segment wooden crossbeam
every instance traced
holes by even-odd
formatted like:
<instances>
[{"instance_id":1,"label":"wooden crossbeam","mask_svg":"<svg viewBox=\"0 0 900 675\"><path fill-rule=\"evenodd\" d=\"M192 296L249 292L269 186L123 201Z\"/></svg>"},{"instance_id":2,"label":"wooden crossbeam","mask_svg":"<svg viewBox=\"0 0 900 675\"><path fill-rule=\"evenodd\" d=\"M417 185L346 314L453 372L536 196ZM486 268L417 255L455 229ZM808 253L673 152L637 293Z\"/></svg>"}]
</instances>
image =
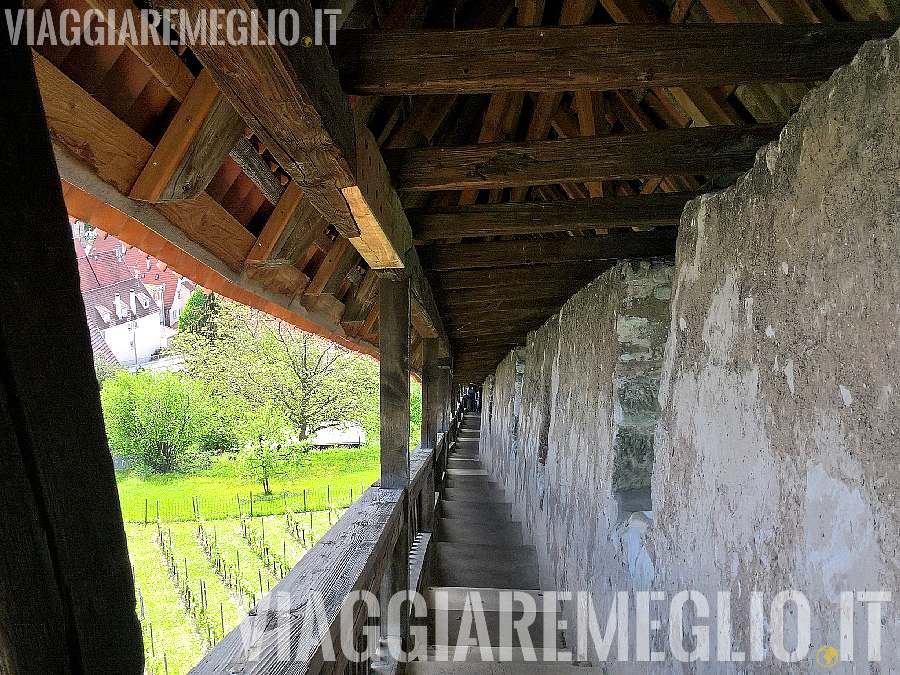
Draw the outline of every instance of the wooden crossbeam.
<instances>
[{"instance_id":1,"label":"wooden crossbeam","mask_svg":"<svg viewBox=\"0 0 900 675\"><path fill-rule=\"evenodd\" d=\"M359 329L376 301L378 285L378 276L376 272L370 269L363 278L353 299L349 301L342 321L347 331L353 333Z\"/></svg>"},{"instance_id":2,"label":"wooden crossbeam","mask_svg":"<svg viewBox=\"0 0 900 675\"><path fill-rule=\"evenodd\" d=\"M395 185L400 190L461 190L474 187L485 188L541 185L553 183L622 180L692 174L704 175L740 171L750 168L759 147L777 138L781 124L769 124L740 127L713 127L665 130L612 136L571 138L560 140L500 143L457 147L438 147L385 151L385 157Z\"/></svg>"},{"instance_id":3,"label":"wooden crossbeam","mask_svg":"<svg viewBox=\"0 0 900 675\"><path fill-rule=\"evenodd\" d=\"M340 33L333 53L345 91L354 94L396 94L481 93L500 91L608 90L698 84L706 86L766 82L806 82L828 78L834 69L850 61L864 41L887 38L897 30L898 22L857 22L828 24L755 24L605 25L438 31L381 30Z\"/></svg>"},{"instance_id":4,"label":"wooden crossbeam","mask_svg":"<svg viewBox=\"0 0 900 675\"><path fill-rule=\"evenodd\" d=\"M636 257L673 256L675 248L676 230L671 227L647 232L615 232L605 235L593 236L552 238L533 240L484 242L435 245L422 248L423 263L431 270L437 272L449 270L469 269L585 261L590 260L613 260Z\"/></svg>"},{"instance_id":5,"label":"wooden crossbeam","mask_svg":"<svg viewBox=\"0 0 900 675\"><path fill-rule=\"evenodd\" d=\"M191 199L203 192L239 138L244 127L243 121L228 101L223 97L207 72L203 71L196 80L133 187L130 196L140 201L161 202Z\"/></svg>"},{"instance_id":6,"label":"wooden crossbeam","mask_svg":"<svg viewBox=\"0 0 900 675\"><path fill-rule=\"evenodd\" d=\"M153 152L154 147L37 52L32 51L32 57L37 75L45 111L55 144L63 146L74 158L90 165L92 170L101 180L112 185L119 191L128 194Z\"/></svg>"},{"instance_id":7,"label":"wooden crossbeam","mask_svg":"<svg viewBox=\"0 0 900 675\"><path fill-rule=\"evenodd\" d=\"M247 259L247 263L263 263L267 261L288 223L300 204L303 193L302 189L295 183L289 183L286 189L255 243Z\"/></svg>"},{"instance_id":8,"label":"wooden crossbeam","mask_svg":"<svg viewBox=\"0 0 900 675\"><path fill-rule=\"evenodd\" d=\"M347 239L343 238L338 238L333 244L320 265L317 271L311 280L305 291L305 295L310 296L316 296L320 295L325 286L338 266L347 249L349 243Z\"/></svg>"},{"instance_id":9,"label":"wooden crossbeam","mask_svg":"<svg viewBox=\"0 0 900 675\"><path fill-rule=\"evenodd\" d=\"M594 261L586 260L575 266L568 264L529 265L525 266L446 271L431 274L432 285L438 293L467 289L497 289L509 286L521 287L525 293L531 286L549 284L566 284L579 288L601 274L614 263L604 260Z\"/></svg>"},{"instance_id":10,"label":"wooden crossbeam","mask_svg":"<svg viewBox=\"0 0 900 675\"><path fill-rule=\"evenodd\" d=\"M501 288L499 292L486 292L490 289L483 289L477 292L447 294L439 303L443 310L444 315L469 312L484 311L495 309L500 310L530 307L545 306L570 297L580 289L567 285L545 286L518 291L513 288Z\"/></svg>"},{"instance_id":11,"label":"wooden crossbeam","mask_svg":"<svg viewBox=\"0 0 900 675\"><path fill-rule=\"evenodd\" d=\"M407 211L416 242L466 237L523 234L554 233L599 228L664 227L677 226L685 204L699 193L676 193L614 198L598 198L544 202L472 205L431 209L412 209Z\"/></svg>"},{"instance_id":12,"label":"wooden crossbeam","mask_svg":"<svg viewBox=\"0 0 900 675\"><path fill-rule=\"evenodd\" d=\"M354 116L327 48L321 46L285 48L279 45L215 44L200 38L191 47L224 94L285 172L303 189L306 198L342 236L347 237L372 268L384 270L387 277L409 276L413 301L423 307L433 328L446 343L431 291L412 243L411 231L373 138ZM258 11L261 18L284 8L280 0L160 0L154 5L162 9L184 9L194 17L201 10L227 10ZM301 36L315 34L315 14L309 0L298 0L291 4ZM260 20L260 30L268 30L264 19Z\"/></svg>"}]
</instances>

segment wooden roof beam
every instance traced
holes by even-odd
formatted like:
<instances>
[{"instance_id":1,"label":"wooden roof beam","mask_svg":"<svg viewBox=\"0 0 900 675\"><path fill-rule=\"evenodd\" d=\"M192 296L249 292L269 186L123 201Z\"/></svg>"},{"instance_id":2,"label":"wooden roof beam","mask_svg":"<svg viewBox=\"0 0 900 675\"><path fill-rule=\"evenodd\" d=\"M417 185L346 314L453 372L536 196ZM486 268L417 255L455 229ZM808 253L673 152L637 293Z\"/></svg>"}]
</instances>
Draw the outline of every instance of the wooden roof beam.
<instances>
[{"instance_id":1,"label":"wooden roof beam","mask_svg":"<svg viewBox=\"0 0 900 675\"><path fill-rule=\"evenodd\" d=\"M757 149L776 138L782 125L770 124L739 127L713 127L667 130L602 137L584 137L546 141L502 143L455 147L440 147L387 151L385 155L395 186L401 190L462 190L470 188L514 187L554 183L633 179L695 174L705 175L746 170L751 166Z\"/></svg>"},{"instance_id":2,"label":"wooden roof beam","mask_svg":"<svg viewBox=\"0 0 900 675\"><path fill-rule=\"evenodd\" d=\"M356 31L338 34L337 46L332 49L346 92L357 94L398 94L481 93L512 91L606 90L699 84L708 86L742 83L815 81L829 77L834 69L849 62L866 40L887 38L897 30L897 21L823 24L722 24L605 25L441 31Z\"/></svg>"},{"instance_id":3,"label":"wooden roof beam","mask_svg":"<svg viewBox=\"0 0 900 675\"><path fill-rule=\"evenodd\" d=\"M557 233L600 228L663 227L677 226L686 203L700 193L681 193L646 195L635 197L614 197L515 204L492 204L409 210L407 214L413 228L413 235L416 241L429 241L454 238L522 234Z\"/></svg>"},{"instance_id":4,"label":"wooden roof beam","mask_svg":"<svg viewBox=\"0 0 900 675\"><path fill-rule=\"evenodd\" d=\"M422 248L422 257L429 269L438 272L453 270L564 263L580 263L584 261L609 261L637 257L669 257L674 255L677 232L676 228L662 228L648 232L613 232L605 235L578 237L563 237L527 240L483 242L433 245Z\"/></svg>"},{"instance_id":5,"label":"wooden roof beam","mask_svg":"<svg viewBox=\"0 0 900 675\"><path fill-rule=\"evenodd\" d=\"M373 136L354 116L326 46L235 45L211 45L202 40L191 47L219 87L285 172L303 189L306 198L342 236L347 237L371 267L389 275L408 275L412 281L413 301L422 306L436 334L443 336L439 315L412 242L411 231ZM161 8L185 9L194 16L200 10L258 10L262 18L283 6L278 0L159 0ZM314 35L314 13L309 0L298 0L291 5L296 10L301 34Z\"/></svg>"},{"instance_id":6,"label":"wooden roof beam","mask_svg":"<svg viewBox=\"0 0 900 675\"><path fill-rule=\"evenodd\" d=\"M130 197L143 201L158 202L192 199L204 191L240 137L244 127L243 120L219 91L207 72L203 71L194 83L131 191Z\"/></svg>"},{"instance_id":7,"label":"wooden roof beam","mask_svg":"<svg viewBox=\"0 0 900 675\"><path fill-rule=\"evenodd\" d=\"M599 260L601 261L582 261L578 266L564 263L543 265L535 264L512 267L487 268L447 271L431 274L432 284L438 292L458 291L468 289L488 290L506 287L516 287L526 294L531 287L549 284L567 284L575 291L594 279L611 267L614 261Z\"/></svg>"}]
</instances>

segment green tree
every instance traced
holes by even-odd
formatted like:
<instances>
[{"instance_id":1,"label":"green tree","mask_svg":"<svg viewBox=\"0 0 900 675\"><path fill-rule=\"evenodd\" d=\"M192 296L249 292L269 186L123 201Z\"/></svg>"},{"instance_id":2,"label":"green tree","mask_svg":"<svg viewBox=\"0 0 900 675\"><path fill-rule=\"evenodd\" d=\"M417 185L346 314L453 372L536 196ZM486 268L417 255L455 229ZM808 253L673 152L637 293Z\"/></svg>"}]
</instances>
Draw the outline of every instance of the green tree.
<instances>
[{"instance_id":1,"label":"green tree","mask_svg":"<svg viewBox=\"0 0 900 675\"><path fill-rule=\"evenodd\" d=\"M212 453L230 448L234 442L231 421L226 411L228 407L210 396L204 384L175 373L166 372L155 374L142 371L136 373L122 370L106 381L100 394L110 446L117 453L134 459L139 467L147 472L162 473L188 469L198 465Z\"/></svg>"},{"instance_id":2,"label":"green tree","mask_svg":"<svg viewBox=\"0 0 900 675\"><path fill-rule=\"evenodd\" d=\"M373 419L372 406L378 407L378 364L372 359L359 355L256 310L232 302L220 300L209 332L181 332L172 346L183 358L188 375L206 383L214 394L233 395L243 403L245 416L271 404L279 417L287 421L301 439L305 439L320 424L327 421L357 420L370 425Z\"/></svg>"},{"instance_id":3,"label":"green tree","mask_svg":"<svg viewBox=\"0 0 900 675\"><path fill-rule=\"evenodd\" d=\"M194 291L186 303L179 318L178 324L179 332L192 332L213 337L216 320L220 307L220 302L213 293L209 293L198 287Z\"/></svg>"},{"instance_id":4,"label":"green tree","mask_svg":"<svg viewBox=\"0 0 900 675\"><path fill-rule=\"evenodd\" d=\"M237 468L241 475L260 484L265 494L273 494L269 482L272 478L286 473L300 461L300 453L307 449L306 444L294 443L290 437L289 430L285 421L279 414L275 406L270 402L267 406L248 415L241 427L241 432L244 439L244 446L237 456Z\"/></svg>"}]
</instances>

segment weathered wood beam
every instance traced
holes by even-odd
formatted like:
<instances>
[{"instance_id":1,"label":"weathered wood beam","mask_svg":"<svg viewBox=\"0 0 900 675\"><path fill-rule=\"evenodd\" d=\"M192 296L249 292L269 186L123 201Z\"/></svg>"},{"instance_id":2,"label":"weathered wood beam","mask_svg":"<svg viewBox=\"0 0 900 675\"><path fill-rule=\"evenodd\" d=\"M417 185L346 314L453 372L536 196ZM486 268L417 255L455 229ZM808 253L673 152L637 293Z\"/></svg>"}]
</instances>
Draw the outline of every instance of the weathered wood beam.
<instances>
[{"instance_id":1,"label":"weathered wood beam","mask_svg":"<svg viewBox=\"0 0 900 675\"><path fill-rule=\"evenodd\" d=\"M5 285L0 301L0 588L0 671L7 673L117 673L137 675L143 671L144 654L126 538L104 424L70 228L57 169L30 50L23 42L0 49L0 88L9 103L0 109L0 176L0 227L11 235L0 253ZM84 124L93 125L99 118L89 109ZM50 104L56 112L66 104L56 100ZM47 354L53 354L53 367L47 367Z\"/></svg>"},{"instance_id":2,"label":"weathered wood beam","mask_svg":"<svg viewBox=\"0 0 900 675\"><path fill-rule=\"evenodd\" d=\"M304 294L308 298L315 300L315 296L319 296L338 266L349 245L348 240L342 237L338 237L334 242L319 266Z\"/></svg>"},{"instance_id":3,"label":"weathered wood beam","mask_svg":"<svg viewBox=\"0 0 900 675\"><path fill-rule=\"evenodd\" d=\"M309 250L320 238L324 236L327 229L327 224L323 217L311 204L308 200L302 199L293 212L280 237L267 264L277 264L304 265Z\"/></svg>"},{"instance_id":4,"label":"weathered wood beam","mask_svg":"<svg viewBox=\"0 0 900 675\"><path fill-rule=\"evenodd\" d=\"M350 246L344 253L331 276L326 283L322 291L322 295L337 295L345 284L352 270L358 266L362 259L357 250Z\"/></svg>"},{"instance_id":5,"label":"weathered wood beam","mask_svg":"<svg viewBox=\"0 0 900 675\"><path fill-rule=\"evenodd\" d=\"M805 82L826 79L836 68L849 62L866 40L887 38L897 30L898 22L857 22L828 24L755 24L605 25L438 31L431 30L361 31L339 34L333 53L345 91L354 94L425 94L512 91L608 90L698 84L706 86L766 82Z\"/></svg>"},{"instance_id":6,"label":"weathered wood beam","mask_svg":"<svg viewBox=\"0 0 900 675\"><path fill-rule=\"evenodd\" d=\"M455 238L521 234L555 233L600 228L660 227L677 226L685 204L700 193L676 193L628 197L613 197L514 204L491 204L451 207L436 209L412 209L407 211L416 242Z\"/></svg>"},{"instance_id":7,"label":"weathered wood beam","mask_svg":"<svg viewBox=\"0 0 900 675\"><path fill-rule=\"evenodd\" d=\"M514 320L532 318L538 316L550 316L557 312L562 303L563 302L548 304L542 303L537 306L510 307L505 309L472 310L468 309L449 312L444 315L448 331L451 336L458 334L460 330L476 326L503 326Z\"/></svg>"},{"instance_id":8,"label":"weathered wood beam","mask_svg":"<svg viewBox=\"0 0 900 675\"><path fill-rule=\"evenodd\" d=\"M277 204L287 186L282 186L279 180L248 139L241 136L230 152L230 156L250 179L260 190L271 204Z\"/></svg>"},{"instance_id":9,"label":"weathered wood beam","mask_svg":"<svg viewBox=\"0 0 900 675\"><path fill-rule=\"evenodd\" d=\"M213 45L211 39L190 45L218 86L280 165L303 189L312 203L344 236L356 236L358 231L340 189L353 185L356 156L356 134L352 112L334 71L327 49L322 46L286 48L280 46L232 45ZM240 0L161 0L156 3L160 8L185 9L193 17L201 10L259 10L262 17L281 8L277 0L244 1ZM314 14L308 0L292 4L301 35L314 35ZM266 30L265 21L261 19L261 30Z\"/></svg>"},{"instance_id":10,"label":"weathered wood beam","mask_svg":"<svg viewBox=\"0 0 900 675\"><path fill-rule=\"evenodd\" d=\"M424 264L434 272L454 270L563 263L580 263L584 261L613 261L626 258L668 256L673 256L677 231L673 228L663 228L648 232L615 232L604 235L577 237L564 237L533 240L483 242L435 245L422 248Z\"/></svg>"},{"instance_id":11,"label":"weathered wood beam","mask_svg":"<svg viewBox=\"0 0 900 675\"><path fill-rule=\"evenodd\" d=\"M207 71L203 71L195 82L131 190L131 197L142 201L161 202L192 198L203 192L237 141L244 127L243 121L230 104L221 94Z\"/></svg>"},{"instance_id":12,"label":"weathered wood beam","mask_svg":"<svg viewBox=\"0 0 900 675\"><path fill-rule=\"evenodd\" d=\"M524 293L531 287L552 284L568 284L578 288L597 277L614 264L613 261L599 260L597 261L582 261L579 265L563 264L531 265L516 267L505 267L447 271L431 274L432 283L437 294L464 289L482 289L487 290L509 286L522 287Z\"/></svg>"},{"instance_id":13,"label":"weathered wood beam","mask_svg":"<svg viewBox=\"0 0 900 675\"><path fill-rule=\"evenodd\" d=\"M776 138L781 128L780 123L739 127L728 126L665 130L622 135L525 142L516 142L454 147L438 147L385 151L385 157L396 187L401 190L461 190L474 187L484 188L541 185L552 183L621 180L691 174L705 175L746 170L751 166L757 149Z\"/></svg>"},{"instance_id":14,"label":"weathered wood beam","mask_svg":"<svg viewBox=\"0 0 900 675\"><path fill-rule=\"evenodd\" d=\"M523 291L516 293L508 288L506 296L496 295L480 298L475 293L466 295L450 294L442 299L441 307L444 309L443 316L448 317L464 315L470 313L495 311L500 312L524 308L539 308L558 305L572 296L577 289L562 287L554 288L553 287L537 291Z\"/></svg>"},{"instance_id":15,"label":"weathered wood beam","mask_svg":"<svg viewBox=\"0 0 900 675\"><path fill-rule=\"evenodd\" d=\"M287 187L259 236L246 260L247 264L262 263L268 261L275 246L302 200L303 192L297 184L292 182Z\"/></svg>"},{"instance_id":16,"label":"weathered wood beam","mask_svg":"<svg viewBox=\"0 0 900 675\"><path fill-rule=\"evenodd\" d=\"M381 487L401 489L408 486L410 478L409 454L410 416L409 400L410 394L410 283L408 278L397 281L382 278L379 287L380 315L379 322L380 376L380 424Z\"/></svg>"},{"instance_id":17,"label":"weathered wood beam","mask_svg":"<svg viewBox=\"0 0 900 675\"><path fill-rule=\"evenodd\" d=\"M325 46L235 45L212 45L202 39L191 47L220 88L286 173L303 189L308 200L342 236L348 237L373 269L386 269L388 275L411 277L413 297L425 310L436 332L443 337L440 319L412 242L411 232L373 138L364 125L356 121ZM281 0L158 0L161 8L184 8L194 16L200 10L258 10L262 18L282 8ZM300 34L314 35L315 17L309 0L296 0L290 8L295 11ZM265 19L261 19L261 30L266 30Z\"/></svg>"},{"instance_id":18,"label":"weathered wood beam","mask_svg":"<svg viewBox=\"0 0 900 675\"><path fill-rule=\"evenodd\" d=\"M438 367L439 351L439 345L436 339L425 339L423 349L422 384L422 402L421 447L434 449L437 445L438 421L440 414L440 380L442 376L442 370Z\"/></svg>"},{"instance_id":19,"label":"weathered wood beam","mask_svg":"<svg viewBox=\"0 0 900 675\"><path fill-rule=\"evenodd\" d=\"M341 321L348 333L354 334L358 332L375 302L377 297L378 283L378 276L376 271L369 269L364 277L354 297L347 305L345 313Z\"/></svg>"},{"instance_id":20,"label":"weathered wood beam","mask_svg":"<svg viewBox=\"0 0 900 675\"><path fill-rule=\"evenodd\" d=\"M357 136L356 183L341 189L359 229L359 235L353 238L353 243L373 269L404 268L404 254L412 248L411 231L397 193L391 187L391 180L376 141L369 130L358 123Z\"/></svg>"},{"instance_id":21,"label":"weathered wood beam","mask_svg":"<svg viewBox=\"0 0 900 675\"><path fill-rule=\"evenodd\" d=\"M153 152L154 147L38 53L31 51L46 114L54 143L63 146L77 159L89 165L100 179L112 185L120 192L128 194Z\"/></svg>"}]
</instances>

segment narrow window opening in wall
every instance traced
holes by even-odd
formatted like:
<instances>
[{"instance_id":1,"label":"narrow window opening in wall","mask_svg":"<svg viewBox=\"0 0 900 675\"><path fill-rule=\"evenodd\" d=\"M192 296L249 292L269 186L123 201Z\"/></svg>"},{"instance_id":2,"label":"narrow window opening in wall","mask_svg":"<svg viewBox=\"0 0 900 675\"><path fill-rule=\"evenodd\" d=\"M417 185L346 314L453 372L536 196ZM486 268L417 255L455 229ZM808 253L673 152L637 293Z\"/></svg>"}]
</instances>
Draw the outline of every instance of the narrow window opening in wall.
<instances>
[{"instance_id":1,"label":"narrow window opening in wall","mask_svg":"<svg viewBox=\"0 0 900 675\"><path fill-rule=\"evenodd\" d=\"M627 520L638 511L652 516L651 481L654 457L654 435L659 415L658 398L662 360L669 324L671 276L671 265L646 261L636 261L622 268L624 295L615 321L621 350L614 385L615 428L612 488L618 504L619 523Z\"/></svg>"},{"instance_id":2,"label":"narrow window opening in wall","mask_svg":"<svg viewBox=\"0 0 900 675\"><path fill-rule=\"evenodd\" d=\"M631 378L619 378L616 383L616 402L618 423L614 443L613 490L619 503L619 515L627 517L635 511L651 511L651 481L653 462L653 440L657 418L657 397L659 386L659 378L644 376Z\"/></svg>"}]
</instances>

